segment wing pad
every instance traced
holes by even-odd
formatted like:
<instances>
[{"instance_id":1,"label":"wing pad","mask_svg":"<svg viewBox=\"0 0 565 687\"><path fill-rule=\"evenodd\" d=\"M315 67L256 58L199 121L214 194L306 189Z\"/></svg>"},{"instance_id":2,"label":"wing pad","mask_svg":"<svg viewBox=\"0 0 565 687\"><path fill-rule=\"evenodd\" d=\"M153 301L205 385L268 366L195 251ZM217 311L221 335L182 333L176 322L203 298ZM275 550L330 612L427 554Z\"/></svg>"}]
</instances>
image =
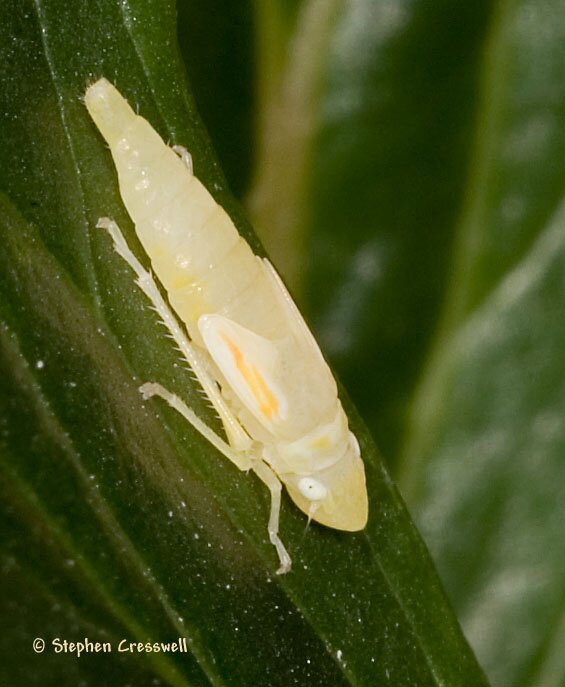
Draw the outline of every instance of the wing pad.
<instances>
[{"instance_id":1,"label":"wing pad","mask_svg":"<svg viewBox=\"0 0 565 687\"><path fill-rule=\"evenodd\" d=\"M269 429L284 421L287 415L287 400L277 380L281 379L281 369L280 356L276 346L273 342L258 335L226 317L216 314L210 314L199 317L198 326L207 350L234 392L243 404L257 419L262 425Z\"/></svg>"}]
</instances>

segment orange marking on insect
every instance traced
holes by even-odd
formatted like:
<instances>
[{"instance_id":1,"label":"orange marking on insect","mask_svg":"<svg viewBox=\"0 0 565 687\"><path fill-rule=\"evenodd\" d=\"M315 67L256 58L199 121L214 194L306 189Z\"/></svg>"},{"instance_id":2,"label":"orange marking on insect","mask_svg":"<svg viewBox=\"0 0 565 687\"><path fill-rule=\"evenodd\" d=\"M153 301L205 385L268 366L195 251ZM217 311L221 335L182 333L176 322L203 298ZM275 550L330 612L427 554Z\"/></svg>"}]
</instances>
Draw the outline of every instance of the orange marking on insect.
<instances>
[{"instance_id":1,"label":"orange marking on insect","mask_svg":"<svg viewBox=\"0 0 565 687\"><path fill-rule=\"evenodd\" d=\"M278 414L279 408L279 402L273 393L269 388L265 380L259 371L254 365L249 366L246 362L242 352L227 335L223 334L221 336L228 346L233 357L237 368L247 383L252 393L259 404L260 411L266 418L271 419Z\"/></svg>"}]
</instances>

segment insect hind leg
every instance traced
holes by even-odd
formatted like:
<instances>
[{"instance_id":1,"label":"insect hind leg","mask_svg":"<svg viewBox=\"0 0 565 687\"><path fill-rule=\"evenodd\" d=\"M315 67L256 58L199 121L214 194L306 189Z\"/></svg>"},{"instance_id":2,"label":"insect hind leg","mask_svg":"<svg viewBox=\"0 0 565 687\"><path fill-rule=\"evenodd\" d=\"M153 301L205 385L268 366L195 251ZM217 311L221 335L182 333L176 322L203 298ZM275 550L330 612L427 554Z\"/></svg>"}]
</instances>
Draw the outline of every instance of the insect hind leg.
<instances>
[{"instance_id":1,"label":"insect hind leg","mask_svg":"<svg viewBox=\"0 0 565 687\"><path fill-rule=\"evenodd\" d=\"M129 247L126 240L115 221L106 218L100 218L96 227L105 229L113 239L115 249L134 271L137 277L136 283L150 300L164 325L177 345L180 351L190 366L202 388L222 421L229 443L234 449L244 451L251 447L252 441L221 395L215 380L211 377L199 355L178 323L170 308L166 303L152 276L141 264Z\"/></svg>"},{"instance_id":2,"label":"insect hind leg","mask_svg":"<svg viewBox=\"0 0 565 687\"><path fill-rule=\"evenodd\" d=\"M141 386L140 390L145 400L154 396L159 396L178 412L218 450L241 470L253 469L256 475L269 489L271 497L271 506L268 528L269 537L277 552L280 564L277 574L287 573L291 567L291 559L278 535L282 484L267 464L250 452L252 442L222 397L214 380L210 376L196 351L180 327L169 307L165 302L152 276L141 264L129 247L117 224L108 218L100 218L96 227L106 229L113 240L116 251L130 266L136 274L136 283L150 300L196 376L203 389L221 418L228 438L229 444L220 437L204 422L178 397L159 384L151 382Z\"/></svg>"}]
</instances>

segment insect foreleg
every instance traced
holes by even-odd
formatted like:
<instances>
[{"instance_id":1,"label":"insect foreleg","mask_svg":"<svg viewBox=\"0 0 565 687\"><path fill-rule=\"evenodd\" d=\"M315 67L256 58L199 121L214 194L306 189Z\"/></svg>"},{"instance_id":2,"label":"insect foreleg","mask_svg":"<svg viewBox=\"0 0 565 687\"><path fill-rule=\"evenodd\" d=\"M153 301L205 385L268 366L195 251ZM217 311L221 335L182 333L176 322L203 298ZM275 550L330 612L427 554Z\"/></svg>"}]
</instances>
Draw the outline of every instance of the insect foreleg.
<instances>
[{"instance_id":1,"label":"insect foreleg","mask_svg":"<svg viewBox=\"0 0 565 687\"><path fill-rule=\"evenodd\" d=\"M248 449L252 443L250 438L241 426L237 418L225 402L214 380L207 371L198 354L179 325L169 307L165 302L152 276L141 264L129 247L117 224L108 218L100 218L97 227L106 229L112 237L116 251L130 266L137 276L136 282L149 299L183 355L189 364L207 396L221 419L230 444L235 448L242 451Z\"/></svg>"},{"instance_id":2,"label":"insect foreleg","mask_svg":"<svg viewBox=\"0 0 565 687\"><path fill-rule=\"evenodd\" d=\"M238 467L240 470L245 471L254 467L256 461L247 453L235 450L219 436L204 422L177 396L166 389L159 383L144 383L140 388L143 398L146 400L154 396L158 396L165 400L168 404L178 412L200 433L219 451Z\"/></svg>"},{"instance_id":3,"label":"insect foreleg","mask_svg":"<svg viewBox=\"0 0 565 687\"><path fill-rule=\"evenodd\" d=\"M275 546L279 558L280 566L276 574L285 574L290 570L292 561L287 551L278 535L279 527L279 520L281 501L281 492L282 486L280 481L276 475L266 463L262 462L257 462L252 469L261 481L266 485L270 492L271 496L271 508L268 526L268 532L271 543Z\"/></svg>"},{"instance_id":4,"label":"insect foreleg","mask_svg":"<svg viewBox=\"0 0 565 687\"><path fill-rule=\"evenodd\" d=\"M192 157L188 151L184 146L178 145L173 145L172 149L181 159L187 168L191 175L193 175L193 162Z\"/></svg>"}]
</instances>

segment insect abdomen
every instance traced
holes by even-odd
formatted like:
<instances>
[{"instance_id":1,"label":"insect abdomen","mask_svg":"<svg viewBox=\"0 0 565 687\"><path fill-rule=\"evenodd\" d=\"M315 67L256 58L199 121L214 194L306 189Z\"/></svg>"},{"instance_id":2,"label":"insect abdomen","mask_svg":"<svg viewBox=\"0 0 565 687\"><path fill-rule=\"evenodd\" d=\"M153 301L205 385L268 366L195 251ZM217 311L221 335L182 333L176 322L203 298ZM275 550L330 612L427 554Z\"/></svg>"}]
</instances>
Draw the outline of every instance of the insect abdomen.
<instances>
[{"instance_id":1,"label":"insect abdomen","mask_svg":"<svg viewBox=\"0 0 565 687\"><path fill-rule=\"evenodd\" d=\"M122 198L136 227L136 233L150 258L154 270L168 293L171 303L195 340L201 342L196 323L201 314L221 312L264 336L284 337L286 323L271 292L260 263L245 240L238 233L231 219L172 149L167 146L146 120L135 114L126 101L108 81L101 80L87 92L86 105L110 147L117 168Z\"/></svg>"}]
</instances>

